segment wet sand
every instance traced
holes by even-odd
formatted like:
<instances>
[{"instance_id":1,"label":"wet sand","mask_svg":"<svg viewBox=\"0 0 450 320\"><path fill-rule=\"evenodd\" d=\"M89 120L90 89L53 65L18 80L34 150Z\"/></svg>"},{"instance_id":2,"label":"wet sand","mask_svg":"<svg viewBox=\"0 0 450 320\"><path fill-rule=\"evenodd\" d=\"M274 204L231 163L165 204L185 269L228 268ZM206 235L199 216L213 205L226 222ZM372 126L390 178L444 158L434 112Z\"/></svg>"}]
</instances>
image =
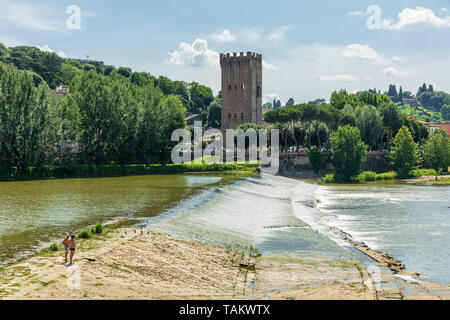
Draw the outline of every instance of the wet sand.
<instances>
[{"instance_id":1,"label":"wet sand","mask_svg":"<svg viewBox=\"0 0 450 320\"><path fill-rule=\"evenodd\" d=\"M329 261L319 257L309 256L279 256L263 257L246 252L234 252L227 249L191 241L183 240L145 230L135 229L118 229L92 239L80 241L74 266L63 265L63 250L54 253L48 252L30 258L10 266L0 272L0 299L116 299L120 300L131 299L346 299L359 300L376 298L375 291L370 289L367 284L368 278L366 271L355 262Z\"/></svg>"}]
</instances>

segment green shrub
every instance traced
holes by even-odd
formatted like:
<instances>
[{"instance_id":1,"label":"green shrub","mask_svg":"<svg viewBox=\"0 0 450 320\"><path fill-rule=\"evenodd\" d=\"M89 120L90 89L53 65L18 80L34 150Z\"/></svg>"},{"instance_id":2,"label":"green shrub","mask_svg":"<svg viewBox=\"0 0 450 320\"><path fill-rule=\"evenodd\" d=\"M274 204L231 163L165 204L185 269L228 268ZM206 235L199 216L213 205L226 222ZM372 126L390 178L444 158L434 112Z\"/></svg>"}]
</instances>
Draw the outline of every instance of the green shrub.
<instances>
[{"instance_id":1,"label":"green shrub","mask_svg":"<svg viewBox=\"0 0 450 320\"><path fill-rule=\"evenodd\" d=\"M436 176L439 174L433 169L414 169L409 172L409 175L413 177L431 176Z\"/></svg>"},{"instance_id":2,"label":"green shrub","mask_svg":"<svg viewBox=\"0 0 450 320\"><path fill-rule=\"evenodd\" d=\"M393 180L397 178L397 173L395 172L388 172L384 173L381 173L376 175L376 180Z\"/></svg>"},{"instance_id":3,"label":"green shrub","mask_svg":"<svg viewBox=\"0 0 450 320\"><path fill-rule=\"evenodd\" d=\"M375 181L376 179L376 173L371 171L367 171L363 172L354 178L354 181L360 183L364 182Z\"/></svg>"},{"instance_id":4,"label":"green shrub","mask_svg":"<svg viewBox=\"0 0 450 320\"><path fill-rule=\"evenodd\" d=\"M317 174L319 173L322 158L322 154L318 151L316 146L315 145L309 153L308 151L308 158L312 168L313 172Z\"/></svg>"},{"instance_id":5,"label":"green shrub","mask_svg":"<svg viewBox=\"0 0 450 320\"><path fill-rule=\"evenodd\" d=\"M331 183L335 182L334 179L334 174L329 174L319 180L319 183Z\"/></svg>"},{"instance_id":6,"label":"green shrub","mask_svg":"<svg viewBox=\"0 0 450 320\"><path fill-rule=\"evenodd\" d=\"M91 233L100 234L103 232L103 227L102 223L98 223L92 228L93 232Z\"/></svg>"},{"instance_id":7,"label":"green shrub","mask_svg":"<svg viewBox=\"0 0 450 320\"><path fill-rule=\"evenodd\" d=\"M51 252L52 251L54 252L57 251L58 251L58 245L56 243L52 243L49 248Z\"/></svg>"},{"instance_id":8,"label":"green shrub","mask_svg":"<svg viewBox=\"0 0 450 320\"><path fill-rule=\"evenodd\" d=\"M88 239L92 237L92 235L90 231L88 230L84 230L80 232L78 236L80 238L84 239Z\"/></svg>"}]
</instances>

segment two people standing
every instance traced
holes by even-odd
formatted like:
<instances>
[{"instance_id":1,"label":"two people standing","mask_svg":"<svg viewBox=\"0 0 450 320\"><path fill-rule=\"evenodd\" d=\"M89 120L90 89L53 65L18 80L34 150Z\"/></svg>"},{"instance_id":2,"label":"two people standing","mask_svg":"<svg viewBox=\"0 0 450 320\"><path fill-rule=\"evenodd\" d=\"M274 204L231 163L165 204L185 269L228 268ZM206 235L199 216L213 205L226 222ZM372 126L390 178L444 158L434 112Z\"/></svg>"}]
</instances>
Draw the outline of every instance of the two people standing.
<instances>
[{"instance_id":1,"label":"two people standing","mask_svg":"<svg viewBox=\"0 0 450 320\"><path fill-rule=\"evenodd\" d=\"M70 264L68 265L72 265L73 263L73 257L75 253L76 247L75 239L75 235L71 235L67 234L62 243L63 243L65 251L65 263L69 262L68 261L68 254L70 251Z\"/></svg>"}]
</instances>

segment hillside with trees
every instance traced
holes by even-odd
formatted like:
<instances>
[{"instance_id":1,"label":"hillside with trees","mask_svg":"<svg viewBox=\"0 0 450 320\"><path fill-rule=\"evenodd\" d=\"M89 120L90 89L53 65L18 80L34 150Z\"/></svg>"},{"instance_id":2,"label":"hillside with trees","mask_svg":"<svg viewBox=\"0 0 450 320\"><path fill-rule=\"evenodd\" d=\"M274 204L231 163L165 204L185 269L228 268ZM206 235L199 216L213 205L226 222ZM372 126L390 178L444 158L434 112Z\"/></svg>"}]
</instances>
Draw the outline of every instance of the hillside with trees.
<instances>
[{"instance_id":1,"label":"hillside with trees","mask_svg":"<svg viewBox=\"0 0 450 320\"><path fill-rule=\"evenodd\" d=\"M435 91L433 85L424 83L418 90L414 96L410 91L404 91L401 86L398 91L395 85L390 85L388 90L385 94L394 102L399 104L401 110L407 114L412 115L422 121L439 123L441 122L450 121L450 95L441 91Z\"/></svg>"},{"instance_id":2,"label":"hillside with trees","mask_svg":"<svg viewBox=\"0 0 450 320\"><path fill-rule=\"evenodd\" d=\"M73 79L89 71L94 71L98 74L113 78L122 77L128 80L131 84L142 87L149 85L159 88L164 95L172 95L177 96L188 112L203 114L206 118L208 108L214 98L211 88L202 85L195 82L187 83L183 81L175 81L163 76L156 77L147 72L133 72L131 68L125 67L117 67L110 65L104 65L96 61L92 61L82 62L82 60L60 58L57 54L50 52L43 52L39 48L26 46L21 46L8 48L0 43L0 62L6 65L22 70L33 72L34 81L38 86L43 80L52 90L61 84L70 85Z\"/></svg>"}]
</instances>

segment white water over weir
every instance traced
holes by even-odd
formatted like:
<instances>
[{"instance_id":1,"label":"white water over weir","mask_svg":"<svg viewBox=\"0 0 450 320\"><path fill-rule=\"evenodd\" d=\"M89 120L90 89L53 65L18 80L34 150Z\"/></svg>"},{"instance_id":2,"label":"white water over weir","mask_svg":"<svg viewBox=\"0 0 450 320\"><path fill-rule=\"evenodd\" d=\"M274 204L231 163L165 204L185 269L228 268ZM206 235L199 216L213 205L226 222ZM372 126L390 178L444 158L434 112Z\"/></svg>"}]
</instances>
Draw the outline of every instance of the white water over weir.
<instances>
[{"instance_id":1,"label":"white water over weir","mask_svg":"<svg viewBox=\"0 0 450 320\"><path fill-rule=\"evenodd\" d=\"M200 201L192 199L176 208L177 214L169 212L163 214L157 224L152 224L151 228L173 234L178 236L221 245L239 245L245 247L252 246L264 254L288 254L317 255L332 259L365 258L358 255L343 235L367 244L373 249L386 252L403 262L409 272L420 272L426 279L445 284L450 283L450 219L450 187L443 188L410 186L399 184L381 184L346 186L319 186L292 179L277 176L264 175L260 178L249 178L245 181L225 187L218 187ZM197 201L195 206L189 206L189 201Z\"/></svg>"}]
</instances>

